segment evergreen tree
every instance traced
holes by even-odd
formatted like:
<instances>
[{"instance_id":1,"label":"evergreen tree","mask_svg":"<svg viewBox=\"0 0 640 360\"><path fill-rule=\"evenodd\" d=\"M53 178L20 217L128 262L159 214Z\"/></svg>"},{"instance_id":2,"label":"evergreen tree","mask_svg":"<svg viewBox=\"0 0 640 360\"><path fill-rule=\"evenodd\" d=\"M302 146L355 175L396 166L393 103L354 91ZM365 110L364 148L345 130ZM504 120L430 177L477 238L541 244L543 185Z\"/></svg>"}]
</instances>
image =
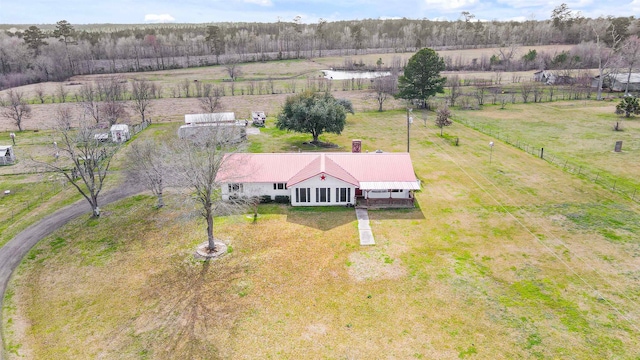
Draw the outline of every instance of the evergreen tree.
<instances>
[{"instance_id":1,"label":"evergreen tree","mask_svg":"<svg viewBox=\"0 0 640 360\"><path fill-rule=\"evenodd\" d=\"M404 70L404 74L398 78L398 87L399 91L396 97L411 100L418 100L423 107L426 107L427 99L437 93L444 93L443 86L447 79L439 75L445 68L445 61L432 49L428 48L424 48L410 58Z\"/></svg>"}]
</instances>

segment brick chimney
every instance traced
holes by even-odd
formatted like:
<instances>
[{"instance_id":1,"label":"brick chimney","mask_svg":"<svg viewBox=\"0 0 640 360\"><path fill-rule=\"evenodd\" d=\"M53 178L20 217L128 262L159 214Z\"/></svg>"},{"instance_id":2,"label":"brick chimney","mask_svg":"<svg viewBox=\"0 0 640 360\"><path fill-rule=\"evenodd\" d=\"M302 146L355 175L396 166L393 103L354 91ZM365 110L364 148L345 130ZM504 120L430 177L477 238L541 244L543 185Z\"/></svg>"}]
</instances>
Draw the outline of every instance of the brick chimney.
<instances>
[{"instance_id":1,"label":"brick chimney","mask_svg":"<svg viewBox=\"0 0 640 360\"><path fill-rule=\"evenodd\" d=\"M360 153L362 148L361 147L361 143L362 141L358 139L354 139L353 141L352 139L352 153Z\"/></svg>"}]
</instances>

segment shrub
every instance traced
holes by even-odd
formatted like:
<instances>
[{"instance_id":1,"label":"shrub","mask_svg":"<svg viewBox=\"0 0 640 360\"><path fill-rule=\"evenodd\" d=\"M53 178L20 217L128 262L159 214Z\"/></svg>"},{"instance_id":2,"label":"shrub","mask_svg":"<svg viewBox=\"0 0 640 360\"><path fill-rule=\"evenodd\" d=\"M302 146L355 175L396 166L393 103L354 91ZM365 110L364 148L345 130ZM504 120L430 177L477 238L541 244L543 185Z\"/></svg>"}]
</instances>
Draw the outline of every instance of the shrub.
<instances>
[{"instance_id":1,"label":"shrub","mask_svg":"<svg viewBox=\"0 0 640 360\"><path fill-rule=\"evenodd\" d=\"M269 195L263 195L261 196L260 197L260 203L271 203L273 200L271 196Z\"/></svg>"},{"instance_id":2,"label":"shrub","mask_svg":"<svg viewBox=\"0 0 640 360\"><path fill-rule=\"evenodd\" d=\"M289 204L290 202L290 197L285 195L276 195L275 197L275 201L276 203Z\"/></svg>"}]
</instances>

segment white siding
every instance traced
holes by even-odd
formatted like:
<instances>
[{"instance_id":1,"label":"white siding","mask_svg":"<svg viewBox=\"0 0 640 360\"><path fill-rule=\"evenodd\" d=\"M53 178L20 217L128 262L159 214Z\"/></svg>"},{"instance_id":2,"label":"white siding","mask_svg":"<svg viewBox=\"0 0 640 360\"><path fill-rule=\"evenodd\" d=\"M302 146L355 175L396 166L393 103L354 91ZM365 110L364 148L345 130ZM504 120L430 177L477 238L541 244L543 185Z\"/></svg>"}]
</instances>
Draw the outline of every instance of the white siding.
<instances>
[{"instance_id":1,"label":"white siding","mask_svg":"<svg viewBox=\"0 0 640 360\"><path fill-rule=\"evenodd\" d=\"M306 180L291 187L290 188L291 204L294 206L330 206L351 204L355 204L355 186L325 174L325 180L322 180L320 174L310 179ZM309 189L310 201L308 202L302 202L296 201L296 189ZM339 201L336 191L336 189L344 188L348 189L349 197L348 201ZM325 190L325 198L327 201L323 202L319 201L321 196L320 191L316 189L324 189L328 189L328 195Z\"/></svg>"},{"instance_id":2,"label":"white siding","mask_svg":"<svg viewBox=\"0 0 640 360\"><path fill-rule=\"evenodd\" d=\"M240 196L258 196L269 195L274 200L276 195L290 196L290 189L279 189L273 190L273 183L238 183L242 185L242 191L237 193ZM222 200L229 200L229 184L225 183L222 186Z\"/></svg>"}]
</instances>

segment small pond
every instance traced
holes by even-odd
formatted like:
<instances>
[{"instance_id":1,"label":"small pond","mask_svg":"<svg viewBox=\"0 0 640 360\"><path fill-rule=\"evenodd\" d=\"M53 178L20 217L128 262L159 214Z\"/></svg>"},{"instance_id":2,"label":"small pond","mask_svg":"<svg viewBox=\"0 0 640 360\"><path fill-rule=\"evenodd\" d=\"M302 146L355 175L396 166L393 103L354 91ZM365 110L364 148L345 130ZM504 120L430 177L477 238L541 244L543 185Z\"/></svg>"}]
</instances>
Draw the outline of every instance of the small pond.
<instances>
[{"instance_id":1,"label":"small pond","mask_svg":"<svg viewBox=\"0 0 640 360\"><path fill-rule=\"evenodd\" d=\"M388 76L392 73L383 71L348 71L326 70L322 70L323 74L326 79L337 80L357 79L361 78L366 79L372 79L378 77Z\"/></svg>"}]
</instances>

